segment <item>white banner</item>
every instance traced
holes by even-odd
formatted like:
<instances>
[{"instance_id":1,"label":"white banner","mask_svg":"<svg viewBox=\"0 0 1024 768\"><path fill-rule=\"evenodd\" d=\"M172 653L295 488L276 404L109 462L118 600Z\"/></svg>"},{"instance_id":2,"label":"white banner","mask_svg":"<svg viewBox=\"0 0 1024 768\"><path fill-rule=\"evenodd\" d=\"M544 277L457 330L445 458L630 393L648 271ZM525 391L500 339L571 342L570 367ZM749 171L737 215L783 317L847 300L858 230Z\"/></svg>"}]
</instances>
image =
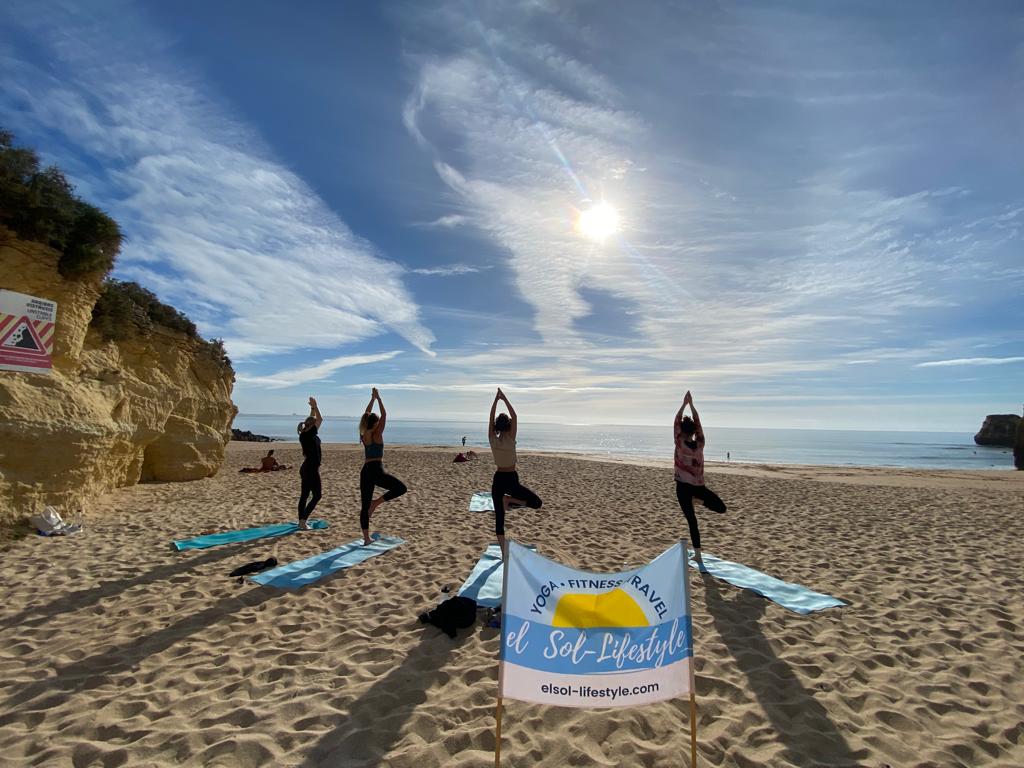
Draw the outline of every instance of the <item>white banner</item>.
<instances>
[{"instance_id":1,"label":"white banner","mask_svg":"<svg viewBox=\"0 0 1024 768\"><path fill-rule=\"evenodd\" d=\"M595 708L634 706L687 695L693 690L692 665L692 629L685 547L678 543L647 565L627 572L600 574L577 570L550 560L510 540L502 616L499 696L549 705Z\"/></svg>"}]
</instances>

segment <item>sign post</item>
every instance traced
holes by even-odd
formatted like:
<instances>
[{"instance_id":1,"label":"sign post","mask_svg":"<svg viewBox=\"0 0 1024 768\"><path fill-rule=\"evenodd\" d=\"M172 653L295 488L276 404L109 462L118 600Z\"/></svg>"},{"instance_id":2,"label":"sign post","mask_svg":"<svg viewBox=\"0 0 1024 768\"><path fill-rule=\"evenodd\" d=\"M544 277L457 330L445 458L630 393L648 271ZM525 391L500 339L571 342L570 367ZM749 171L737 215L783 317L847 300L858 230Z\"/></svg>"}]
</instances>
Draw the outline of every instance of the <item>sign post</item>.
<instances>
[{"instance_id":1,"label":"sign post","mask_svg":"<svg viewBox=\"0 0 1024 768\"><path fill-rule=\"evenodd\" d=\"M0 370L49 374L52 369L52 358L57 306L55 302L0 288Z\"/></svg>"}]
</instances>

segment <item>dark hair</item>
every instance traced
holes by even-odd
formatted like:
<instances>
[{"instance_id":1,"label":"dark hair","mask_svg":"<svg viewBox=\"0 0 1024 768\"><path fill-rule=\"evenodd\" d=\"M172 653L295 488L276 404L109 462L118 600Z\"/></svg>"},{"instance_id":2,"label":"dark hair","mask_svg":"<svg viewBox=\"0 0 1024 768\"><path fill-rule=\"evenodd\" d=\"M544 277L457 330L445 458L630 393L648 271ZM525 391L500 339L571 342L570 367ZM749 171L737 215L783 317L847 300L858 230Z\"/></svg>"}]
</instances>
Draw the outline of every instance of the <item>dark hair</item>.
<instances>
[{"instance_id":1,"label":"dark hair","mask_svg":"<svg viewBox=\"0 0 1024 768\"><path fill-rule=\"evenodd\" d=\"M495 420L494 425L495 431L502 433L507 432L511 427L511 419L507 414L501 413Z\"/></svg>"},{"instance_id":2,"label":"dark hair","mask_svg":"<svg viewBox=\"0 0 1024 768\"><path fill-rule=\"evenodd\" d=\"M274 449L270 449L267 455L270 456L274 454Z\"/></svg>"},{"instance_id":3,"label":"dark hair","mask_svg":"<svg viewBox=\"0 0 1024 768\"><path fill-rule=\"evenodd\" d=\"M688 435L692 435L696 431L696 427L695 423L691 417L685 416L681 422L681 429L684 434Z\"/></svg>"}]
</instances>

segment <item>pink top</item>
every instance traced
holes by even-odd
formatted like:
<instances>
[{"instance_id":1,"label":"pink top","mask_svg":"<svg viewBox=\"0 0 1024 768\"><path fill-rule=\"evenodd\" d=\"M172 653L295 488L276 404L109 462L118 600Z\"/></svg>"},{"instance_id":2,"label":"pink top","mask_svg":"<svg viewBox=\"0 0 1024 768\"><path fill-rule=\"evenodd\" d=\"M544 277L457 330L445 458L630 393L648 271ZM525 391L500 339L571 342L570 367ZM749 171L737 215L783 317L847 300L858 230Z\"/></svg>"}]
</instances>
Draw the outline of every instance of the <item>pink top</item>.
<instances>
[{"instance_id":1,"label":"pink top","mask_svg":"<svg viewBox=\"0 0 1024 768\"><path fill-rule=\"evenodd\" d=\"M705 442L703 435L699 433L695 433L696 448L686 444L681 427L681 422L677 420L674 425L675 451L674 458L675 480L694 485L704 485L704 461L703 450Z\"/></svg>"}]
</instances>

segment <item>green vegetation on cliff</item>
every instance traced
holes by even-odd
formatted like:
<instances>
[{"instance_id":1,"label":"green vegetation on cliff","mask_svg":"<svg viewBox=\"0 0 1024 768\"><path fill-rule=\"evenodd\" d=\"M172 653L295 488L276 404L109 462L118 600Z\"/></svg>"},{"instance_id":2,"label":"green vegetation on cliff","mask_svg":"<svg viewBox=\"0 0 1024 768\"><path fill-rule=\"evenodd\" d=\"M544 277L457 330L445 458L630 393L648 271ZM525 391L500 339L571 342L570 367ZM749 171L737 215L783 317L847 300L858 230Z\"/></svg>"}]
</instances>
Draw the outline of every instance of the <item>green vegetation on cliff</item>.
<instances>
[{"instance_id":1,"label":"green vegetation on cliff","mask_svg":"<svg viewBox=\"0 0 1024 768\"><path fill-rule=\"evenodd\" d=\"M43 243L60 252L59 272L68 279L96 273L107 274L111 269L122 242L122 234L116 222L99 209L79 199L61 171L55 165L41 169L38 154L32 149L14 146L12 133L0 129L0 222L25 240Z\"/></svg>"},{"instance_id":2,"label":"green vegetation on cliff","mask_svg":"<svg viewBox=\"0 0 1024 768\"><path fill-rule=\"evenodd\" d=\"M218 339L208 341L200 337L194 323L183 313L162 302L150 291L135 283L108 278L104 281L101 293L94 307L90 327L95 330L106 340L120 341L150 333L156 326L179 332L197 342L199 352L219 364L230 367L231 363L225 352L222 340Z\"/></svg>"},{"instance_id":3,"label":"green vegetation on cliff","mask_svg":"<svg viewBox=\"0 0 1024 768\"><path fill-rule=\"evenodd\" d=\"M58 268L64 278L73 280L96 275L106 276L113 268L123 237L118 224L101 210L79 199L60 169L54 166L41 168L38 154L32 149L14 146L13 134L0 128L0 224L11 230L22 240L43 243L60 253ZM198 334L195 324L179 311L163 303L150 291L135 283L106 278L94 309L90 326L106 340L120 341L148 334L160 327L181 333L197 343L197 352L222 366L231 368L221 339L205 340Z\"/></svg>"}]
</instances>

